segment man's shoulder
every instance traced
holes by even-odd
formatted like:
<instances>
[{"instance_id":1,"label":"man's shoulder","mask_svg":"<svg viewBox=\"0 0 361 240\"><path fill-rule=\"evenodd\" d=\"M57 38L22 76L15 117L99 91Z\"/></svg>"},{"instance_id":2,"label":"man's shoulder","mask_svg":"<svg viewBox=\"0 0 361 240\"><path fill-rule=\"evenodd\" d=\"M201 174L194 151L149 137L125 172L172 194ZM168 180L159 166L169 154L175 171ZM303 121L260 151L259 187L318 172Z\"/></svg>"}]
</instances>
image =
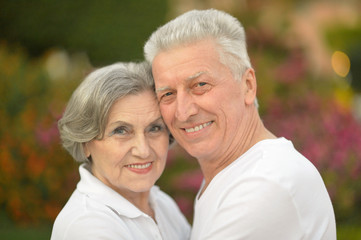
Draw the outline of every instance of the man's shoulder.
<instances>
[{"instance_id":1,"label":"man's shoulder","mask_svg":"<svg viewBox=\"0 0 361 240\"><path fill-rule=\"evenodd\" d=\"M222 192L226 192L230 191L234 192L238 190L243 191L246 185L252 182L257 182L257 184L268 184L277 185L286 191L290 191L301 186L317 184L319 187L323 187L323 181L318 171L312 163L294 148L292 143L284 138L279 138L281 139L268 140L256 145L233 163L212 180L214 187L214 192L219 196Z\"/></svg>"}]
</instances>

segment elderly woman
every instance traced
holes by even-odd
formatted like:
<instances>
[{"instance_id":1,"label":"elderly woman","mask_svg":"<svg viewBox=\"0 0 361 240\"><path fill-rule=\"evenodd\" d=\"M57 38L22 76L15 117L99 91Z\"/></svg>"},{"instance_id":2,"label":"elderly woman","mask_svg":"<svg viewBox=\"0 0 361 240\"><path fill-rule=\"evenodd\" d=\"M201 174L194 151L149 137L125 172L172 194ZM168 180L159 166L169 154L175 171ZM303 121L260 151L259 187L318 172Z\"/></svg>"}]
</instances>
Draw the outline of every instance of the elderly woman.
<instances>
[{"instance_id":1,"label":"elderly woman","mask_svg":"<svg viewBox=\"0 0 361 240\"><path fill-rule=\"evenodd\" d=\"M51 239L154 239L188 239L190 232L190 226L174 201L154 184L161 175L165 167L170 138L169 133L161 117L154 91L153 80L150 73L150 67L146 62L141 63L118 63L96 70L89 75L74 92L58 125L64 148L69 152L76 161L82 163L79 168L80 180L76 189L56 219L53 228Z\"/></svg>"}]
</instances>

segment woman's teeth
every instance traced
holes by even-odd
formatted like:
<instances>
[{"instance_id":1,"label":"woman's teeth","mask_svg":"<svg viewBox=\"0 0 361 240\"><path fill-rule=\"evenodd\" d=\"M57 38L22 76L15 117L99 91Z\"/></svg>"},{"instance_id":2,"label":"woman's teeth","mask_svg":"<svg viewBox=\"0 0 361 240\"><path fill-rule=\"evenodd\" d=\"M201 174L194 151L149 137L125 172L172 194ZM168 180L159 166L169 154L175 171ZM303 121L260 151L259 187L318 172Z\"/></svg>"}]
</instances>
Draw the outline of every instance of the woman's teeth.
<instances>
[{"instance_id":1,"label":"woman's teeth","mask_svg":"<svg viewBox=\"0 0 361 240\"><path fill-rule=\"evenodd\" d=\"M147 163L145 164L134 164L126 165L126 167L139 169L143 169L148 168L151 164L152 163Z\"/></svg>"}]
</instances>

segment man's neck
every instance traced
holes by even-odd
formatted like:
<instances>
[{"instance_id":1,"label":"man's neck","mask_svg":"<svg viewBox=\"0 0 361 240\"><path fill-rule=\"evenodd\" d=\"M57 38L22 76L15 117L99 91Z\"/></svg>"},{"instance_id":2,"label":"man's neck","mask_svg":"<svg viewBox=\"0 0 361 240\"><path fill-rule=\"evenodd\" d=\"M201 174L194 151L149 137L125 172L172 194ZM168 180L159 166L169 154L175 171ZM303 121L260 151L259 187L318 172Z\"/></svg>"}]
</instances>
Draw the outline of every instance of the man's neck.
<instances>
[{"instance_id":1,"label":"man's neck","mask_svg":"<svg viewBox=\"0 0 361 240\"><path fill-rule=\"evenodd\" d=\"M247 124L248 128L244 131L237 138L222 156L222 158L214 159L198 159L200 166L204 176L205 182L202 192L204 191L215 176L224 169L241 156L257 143L263 140L268 139L273 139L277 137L266 129L261 120L256 109Z\"/></svg>"}]
</instances>

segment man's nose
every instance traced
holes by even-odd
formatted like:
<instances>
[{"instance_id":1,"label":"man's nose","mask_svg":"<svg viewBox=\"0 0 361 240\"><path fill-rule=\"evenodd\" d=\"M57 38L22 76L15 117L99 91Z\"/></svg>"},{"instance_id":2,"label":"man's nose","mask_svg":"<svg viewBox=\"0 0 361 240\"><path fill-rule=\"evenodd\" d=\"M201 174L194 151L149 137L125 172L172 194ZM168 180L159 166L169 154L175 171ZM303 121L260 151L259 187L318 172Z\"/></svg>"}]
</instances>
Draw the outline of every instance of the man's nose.
<instances>
[{"instance_id":1,"label":"man's nose","mask_svg":"<svg viewBox=\"0 0 361 240\"><path fill-rule=\"evenodd\" d=\"M194 115L198 112L198 108L196 103L195 103L194 99L189 93L185 92L178 92L177 95L176 111L175 116L179 121L183 122L187 121L190 117Z\"/></svg>"}]
</instances>

